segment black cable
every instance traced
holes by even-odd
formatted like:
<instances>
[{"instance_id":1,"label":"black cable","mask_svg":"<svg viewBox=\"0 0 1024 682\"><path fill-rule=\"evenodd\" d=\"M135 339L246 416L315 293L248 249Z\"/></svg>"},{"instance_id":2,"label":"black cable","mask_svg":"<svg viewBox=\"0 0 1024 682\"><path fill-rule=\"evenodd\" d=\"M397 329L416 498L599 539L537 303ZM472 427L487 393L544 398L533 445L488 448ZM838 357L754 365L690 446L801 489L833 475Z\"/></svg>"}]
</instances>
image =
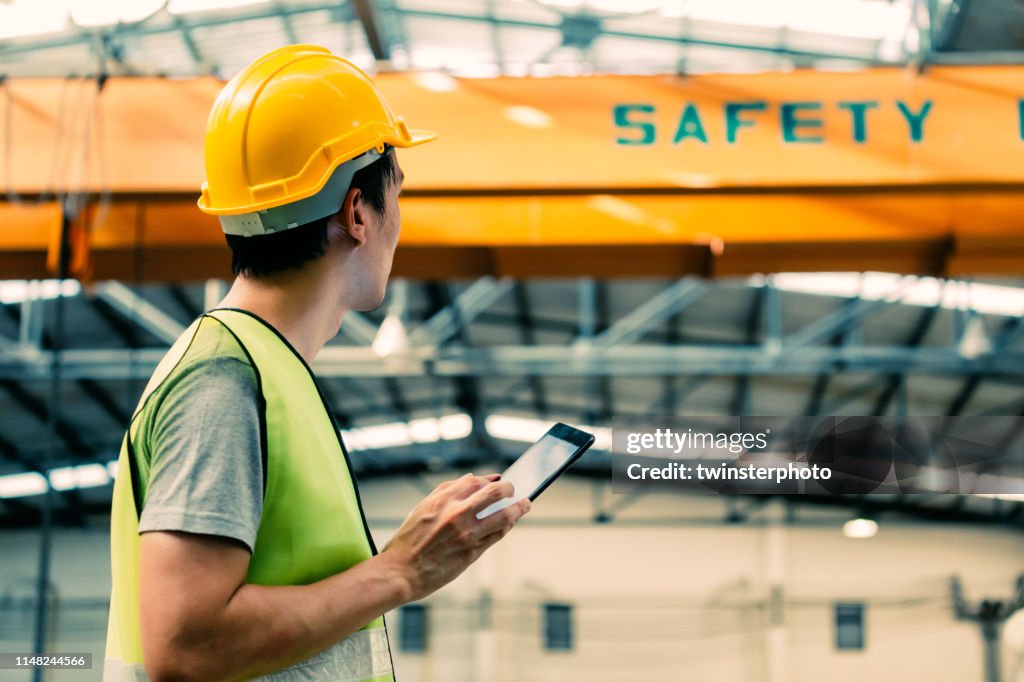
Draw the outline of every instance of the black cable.
<instances>
[{"instance_id":1,"label":"black cable","mask_svg":"<svg viewBox=\"0 0 1024 682\"><path fill-rule=\"evenodd\" d=\"M33 651L37 655L45 655L47 641L52 533L52 516L57 493L52 487L49 474L52 462L56 460L59 446L58 429L60 402L60 377L62 354L65 338L65 309L62 285L68 277L69 235L71 222L76 216L78 207L74 197L66 197L62 205L57 274L57 292L54 301L54 328L51 337L52 343L50 369L48 422L50 449L42 457L41 468L46 474L46 491L43 499L39 557L36 586L36 622ZM33 669L33 682L43 682L44 668L38 667Z\"/></svg>"}]
</instances>

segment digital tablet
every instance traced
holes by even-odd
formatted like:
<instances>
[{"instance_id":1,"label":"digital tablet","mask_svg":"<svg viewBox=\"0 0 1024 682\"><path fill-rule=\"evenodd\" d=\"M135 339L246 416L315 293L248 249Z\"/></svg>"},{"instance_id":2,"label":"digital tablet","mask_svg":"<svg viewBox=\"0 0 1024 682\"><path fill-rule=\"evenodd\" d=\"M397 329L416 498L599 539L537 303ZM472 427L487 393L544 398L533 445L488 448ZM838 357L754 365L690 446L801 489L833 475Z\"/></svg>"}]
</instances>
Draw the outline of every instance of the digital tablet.
<instances>
[{"instance_id":1,"label":"digital tablet","mask_svg":"<svg viewBox=\"0 0 1024 682\"><path fill-rule=\"evenodd\" d=\"M510 466L501 475L500 480L513 483L514 491L512 496L496 502L477 513L476 518L481 519L524 498L533 501L559 476L594 443L594 435L561 423L556 423L548 432L529 448Z\"/></svg>"}]
</instances>

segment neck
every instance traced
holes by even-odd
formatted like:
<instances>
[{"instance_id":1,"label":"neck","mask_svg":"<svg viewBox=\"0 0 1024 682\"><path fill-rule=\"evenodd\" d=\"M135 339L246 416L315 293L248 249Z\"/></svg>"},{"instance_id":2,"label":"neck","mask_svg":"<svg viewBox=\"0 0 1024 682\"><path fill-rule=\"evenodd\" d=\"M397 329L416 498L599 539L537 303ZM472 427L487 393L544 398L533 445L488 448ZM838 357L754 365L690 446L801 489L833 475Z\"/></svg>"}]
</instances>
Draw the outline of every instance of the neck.
<instances>
[{"instance_id":1,"label":"neck","mask_svg":"<svg viewBox=\"0 0 1024 682\"><path fill-rule=\"evenodd\" d=\"M346 310L339 305L340 295L333 278L325 277L314 268L307 268L258 279L242 276L237 277L229 292L218 306L243 309L259 316L281 333L310 366L325 342L337 334Z\"/></svg>"}]
</instances>

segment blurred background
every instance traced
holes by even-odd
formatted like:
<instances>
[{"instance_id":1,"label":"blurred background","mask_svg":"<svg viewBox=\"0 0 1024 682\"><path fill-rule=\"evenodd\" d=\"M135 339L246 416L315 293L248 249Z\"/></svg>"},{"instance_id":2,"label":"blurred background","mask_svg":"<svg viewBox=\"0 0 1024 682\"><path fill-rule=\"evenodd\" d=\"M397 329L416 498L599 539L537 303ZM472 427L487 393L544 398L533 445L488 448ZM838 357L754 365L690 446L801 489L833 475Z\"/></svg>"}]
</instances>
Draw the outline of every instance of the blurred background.
<instances>
[{"instance_id":1,"label":"blurred background","mask_svg":"<svg viewBox=\"0 0 1024 682\"><path fill-rule=\"evenodd\" d=\"M615 494L610 490L609 430L615 417L665 415L991 415L1024 417L1024 9L1019 0L214 0L0 0L0 451L0 652L93 653L92 671L0 671L0 680L100 680L109 596L109 505L119 443L143 385L172 339L226 292L231 264L218 224L197 210L205 117L224 80L271 48L290 43L322 44L369 71L410 126L438 130L438 142L404 153L403 230L387 301L378 311L350 315L314 366L354 459L371 528L381 546L413 505L439 482L463 473L500 471L556 419L598 432L598 444L540 499L520 527L452 585L387 617L400 681L641 680L747 682L1024 680L1024 498L974 491L900 496L711 496ZM1023 463L1024 430L1016 423L1000 440Z\"/></svg>"}]
</instances>

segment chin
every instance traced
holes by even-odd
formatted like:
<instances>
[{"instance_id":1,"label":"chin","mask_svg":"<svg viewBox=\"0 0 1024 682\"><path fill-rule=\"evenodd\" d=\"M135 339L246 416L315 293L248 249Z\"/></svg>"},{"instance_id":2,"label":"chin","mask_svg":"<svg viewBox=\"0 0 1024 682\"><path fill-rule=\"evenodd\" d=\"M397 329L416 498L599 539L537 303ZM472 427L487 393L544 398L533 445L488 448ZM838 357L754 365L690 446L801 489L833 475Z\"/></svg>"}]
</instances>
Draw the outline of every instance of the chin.
<instances>
[{"instance_id":1,"label":"chin","mask_svg":"<svg viewBox=\"0 0 1024 682\"><path fill-rule=\"evenodd\" d=\"M382 291L371 297L372 296L368 296L359 303L351 308L353 311L362 312L369 312L377 309L382 305L385 299L386 291Z\"/></svg>"}]
</instances>

